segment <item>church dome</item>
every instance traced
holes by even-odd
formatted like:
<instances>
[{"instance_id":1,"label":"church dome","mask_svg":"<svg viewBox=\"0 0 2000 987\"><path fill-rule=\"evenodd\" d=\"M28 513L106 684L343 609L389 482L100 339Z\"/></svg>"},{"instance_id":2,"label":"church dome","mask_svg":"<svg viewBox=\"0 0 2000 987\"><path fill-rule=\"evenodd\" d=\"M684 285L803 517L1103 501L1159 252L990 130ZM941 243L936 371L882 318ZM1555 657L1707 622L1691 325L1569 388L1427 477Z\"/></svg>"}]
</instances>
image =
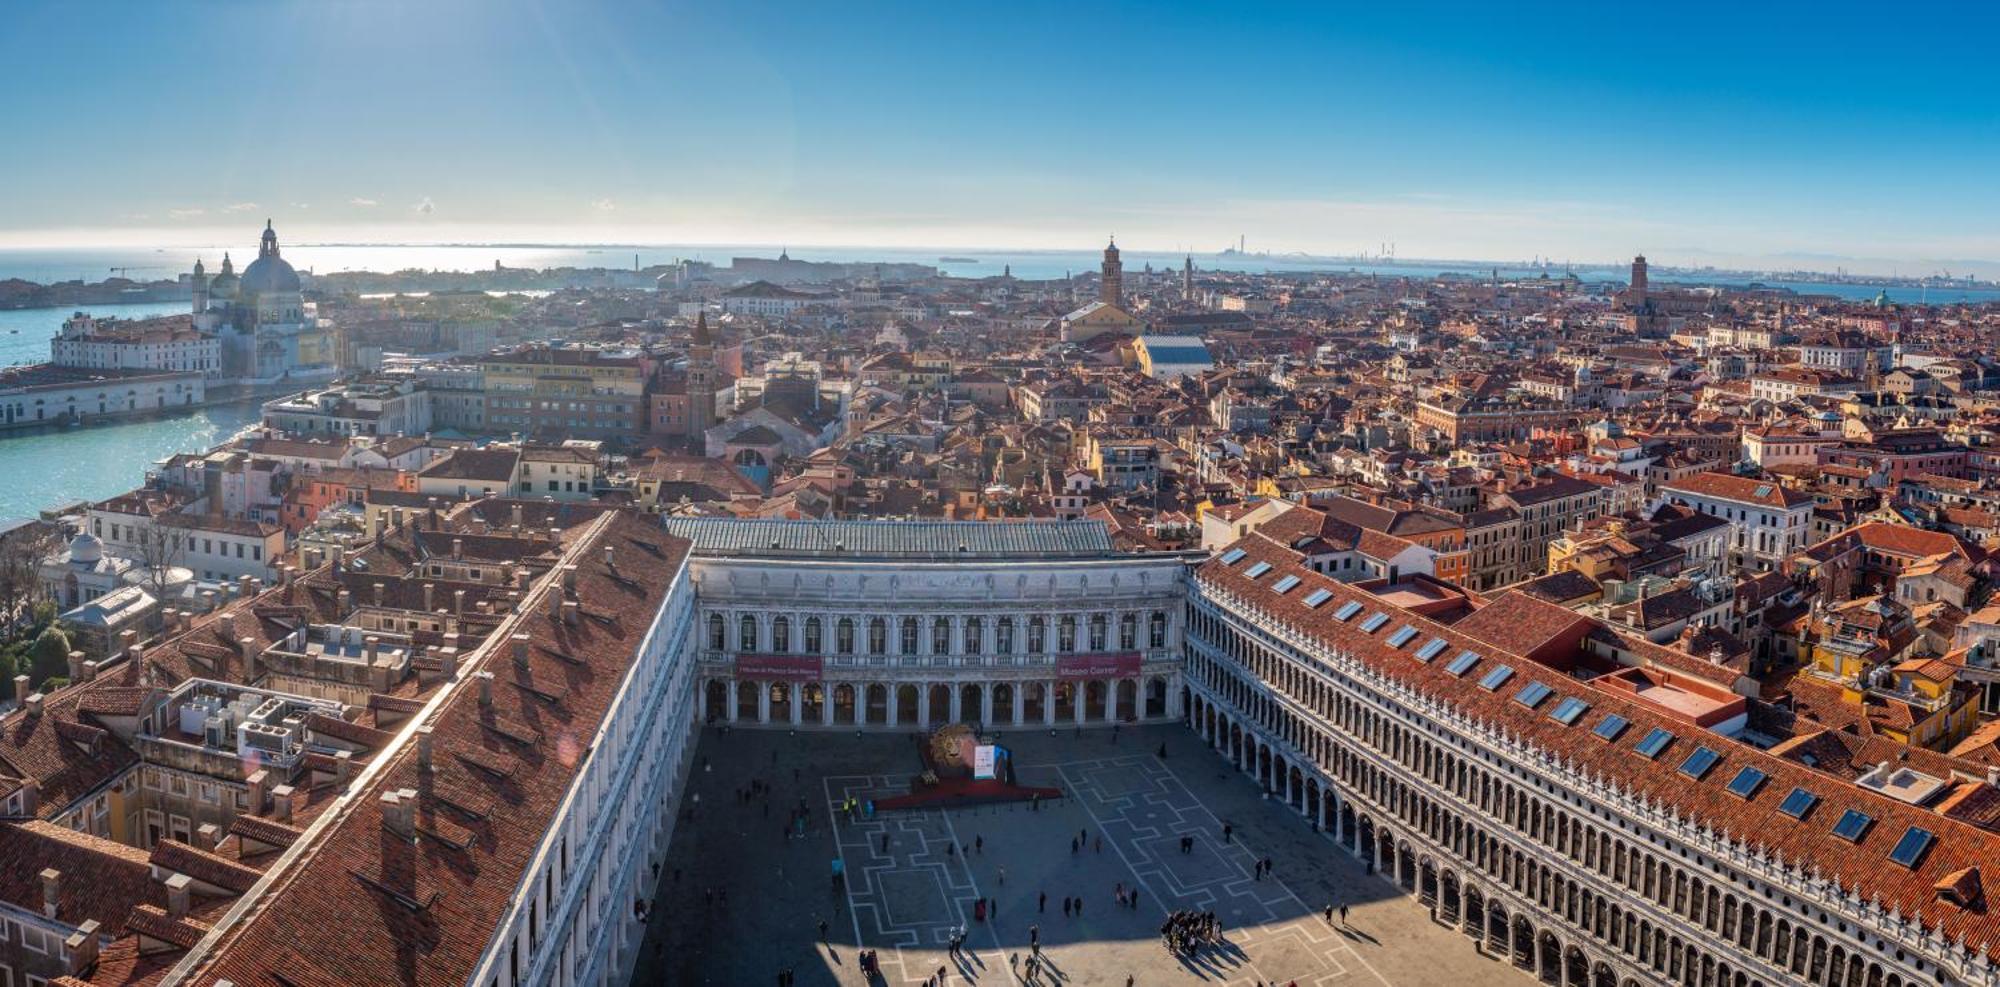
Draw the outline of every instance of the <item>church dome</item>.
<instances>
[{"instance_id":1,"label":"church dome","mask_svg":"<svg viewBox=\"0 0 2000 987\"><path fill-rule=\"evenodd\" d=\"M83 532L74 538L68 547L70 562L95 564L103 559L103 545L101 540L87 532Z\"/></svg>"},{"instance_id":2,"label":"church dome","mask_svg":"<svg viewBox=\"0 0 2000 987\"><path fill-rule=\"evenodd\" d=\"M300 280L292 265L275 255L258 258L248 266L241 277L241 292L250 295L258 295L279 292L299 292L301 288Z\"/></svg>"},{"instance_id":3,"label":"church dome","mask_svg":"<svg viewBox=\"0 0 2000 987\"><path fill-rule=\"evenodd\" d=\"M267 227L262 236L257 259L246 267L241 277L241 292L248 295L260 295L270 293L295 293L301 290L300 280L294 268L280 256L277 237L268 220Z\"/></svg>"}]
</instances>

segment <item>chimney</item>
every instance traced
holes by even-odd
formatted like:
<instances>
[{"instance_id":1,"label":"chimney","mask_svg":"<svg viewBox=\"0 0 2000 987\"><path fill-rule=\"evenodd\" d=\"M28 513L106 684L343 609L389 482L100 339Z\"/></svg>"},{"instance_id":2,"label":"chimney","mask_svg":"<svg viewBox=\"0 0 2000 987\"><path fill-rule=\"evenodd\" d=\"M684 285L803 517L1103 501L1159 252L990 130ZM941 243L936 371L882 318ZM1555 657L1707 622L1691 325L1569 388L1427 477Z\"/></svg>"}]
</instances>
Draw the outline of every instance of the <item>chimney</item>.
<instances>
[{"instance_id":1,"label":"chimney","mask_svg":"<svg viewBox=\"0 0 2000 987\"><path fill-rule=\"evenodd\" d=\"M259 675L258 652L256 648L256 639L249 637L242 637L237 640L237 647L242 659L243 674L245 683L255 680Z\"/></svg>"},{"instance_id":2,"label":"chimney","mask_svg":"<svg viewBox=\"0 0 2000 987\"><path fill-rule=\"evenodd\" d=\"M377 659L381 641L379 635L366 635L364 639L364 651L367 663L372 667Z\"/></svg>"},{"instance_id":3,"label":"chimney","mask_svg":"<svg viewBox=\"0 0 2000 987\"><path fill-rule=\"evenodd\" d=\"M373 584L373 589L374 605L378 608L384 607L386 584L379 581Z\"/></svg>"},{"instance_id":4,"label":"chimney","mask_svg":"<svg viewBox=\"0 0 2000 987\"><path fill-rule=\"evenodd\" d=\"M268 769L259 769L245 778L248 786L248 813L254 816L263 814L269 778Z\"/></svg>"},{"instance_id":5,"label":"chimney","mask_svg":"<svg viewBox=\"0 0 2000 987\"><path fill-rule=\"evenodd\" d=\"M337 609L343 618L352 612L351 601L351 593L347 587L343 586L337 590Z\"/></svg>"},{"instance_id":6,"label":"chimney","mask_svg":"<svg viewBox=\"0 0 2000 987\"><path fill-rule=\"evenodd\" d=\"M196 830L196 846L208 850L212 850L218 846L222 839L222 831L216 823L205 823Z\"/></svg>"},{"instance_id":7,"label":"chimney","mask_svg":"<svg viewBox=\"0 0 2000 987\"><path fill-rule=\"evenodd\" d=\"M511 636L513 661L516 667L526 670L529 666L529 644L530 636L525 633L516 633Z\"/></svg>"},{"instance_id":8,"label":"chimney","mask_svg":"<svg viewBox=\"0 0 2000 987\"><path fill-rule=\"evenodd\" d=\"M293 804L295 789L289 785L279 785L270 789L272 803L271 808L272 817L276 820L282 822L289 822L292 815Z\"/></svg>"},{"instance_id":9,"label":"chimney","mask_svg":"<svg viewBox=\"0 0 2000 987\"><path fill-rule=\"evenodd\" d=\"M24 815L31 818L37 815L39 807L40 784L38 780L31 778L24 781L23 790Z\"/></svg>"},{"instance_id":10,"label":"chimney","mask_svg":"<svg viewBox=\"0 0 2000 987\"><path fill-rule=\"evenodd\" d=\"M247 597L254 596L256 592L256 580L251 576L245 575L239 578L239 591L241 595Z\"/></svg>"},{"instance_id":11,"label":"chimney","mask_svg":"<svg viewBox=\"0 0 2000 987\"><path fill-rule=\"evenodd\" d=\"M517 529L523 524L523 516L522 505L517 501L512 504L510 513L512 526Z\"/></svg>"},{"instance_id":12,"label":"chimney","mask_svg":"<svg viewBox=\"0 0 2000 987\"><path fill-rule=\"evenodd\" d=\"M187 917L190 903L192 879L187 874L175 873L164 881L167 891L169 917L177 920Z\"/></svg>"},{"instance_id":13,"label":"chimney","mask_svg":"<svg viewBox=\"0 0 2000 987\"><path fill-rule=\"evenodd\" d=\"M573 563L562 565L562 583L565 594L573 595L576 591L578 566Z\"/></svg>"},{"instance_id":14,"label":"chimney","mask_svg":"<svg viewBox=\"0 0 2000 987\"><path fill-rule=\"evenodd\" d=\"M420 771L428 774L433 768L433 727L427 724L416 729L418 764Z\"/></svg>"},{"instance_id":15,"label":"chimney","mask_svg":"<svg viewBox=\"0 0 2000 987\"><path fill-rule=\"evenodd\" d=\"M50 920L58 917L62 873L53 867L40 871L43 894L43 914Z\"/></svg>"},{"instance_id":16,"label":"chimney","mask_svg":"<svg viewBox=\"0 0 2000 987\"><path fill-rule=\"evenodd\" d=\"M465 589L455 589L454 596L453 613L461 615L464 613L464 604L466 593Z\"/></svg>"},{"instance_id":17,"label":"chimney","mask_svg":"<svg viewBox=\"0 0 2000 987\"><path fill-rule=\"evenodd\" d=\"M494 676L491 672L483 670L474 674L478 683L479 705L483 708L490 708L493 702L492 687Z\"/></svg>"},{"instance_id":18,"label":"chimney","mask_svg":"<svg viewBox=\"0 0 2000 987\"><path fill-rule=\"evenodd\" d=\"M426 582L422 586L423 611L429 612L434 609L433 602L435 588L434 584Z\"/></svg>"},{"instance_id":19,"label":"chimney","mask_svg":"<svg viewBox=\"0 0 2000 987\"><path fill-rule=\"evenodd\" d=\"M459 560L463 558L463 542L462 538L454 538L452 541L452 559Z\"/></svg>"},{"instance_id":20,"label":"chimney","mask_svg":"<svg viewBox=\"0 0 2000 987\"><path fill-rule=\"evenodd\" d=\"M616 572L616 565L614 555L614 546L607 543L604 547L604 563L607 569Z\"/></svg>"},{"instance_id":21,"label":"chimney","mask_svg":"<svg viewBox=\"0 0 2000 987\"><path fill-rule=\"evenodd\" d=\"M38 716L42 714L45 695L41 692L34 692L27 697L26 704L29 715Z\"/></svg>"},{"instance_id":22,"label":"chimney","mask_svg":"<svg viewBox=\"0 0 2000 987\"><path fill-rule=\"evenodd\" d=\"M581 603L575 600L565 600L561 602L562 622L567 625L576 625Z\"/></svg>"},{"instance_id":23,"label":"chimney","mask_svg":"<svg viewBox=\"0 0 2000 987\"><path fill-rule=\"evenodd\" d=\"M21 674L14 677L14 699L18 707L25 708L30 694L29 686L30 682L29 675Z\"/></svg>"},{"instance_id":24,"label":"chimney","mask_svg":"<svg viewBox=\"0 0 2000 987\"><path fill-rule=\"evenodd\" d=\"M85 652L78 650L73 650L67 653L68 676L72 684L79 684L87 680L84 675Z\"/></svg>"},{"instance_id":25,"label":"chimney","mask_svg":"<svg viewBox=\"0 0 2000 987\"><path fill-rule=\"evenodd\" d=\"M69 977L80 978L96 964L98 959L98 942L101 925L96 919L88 919L78 925L75 931L64 940L64 947L67 958L65 969Z\"/></svg>"},{"instance_id":26,"label":"chimney","mask_svg":"<svg viewBox=\"0 0 2000 987\"><path fill-rule=\"evenodd\" d=\"M100 666L100 661L96 660L91 660L83 663L83 682L93 681L95 678Z\"/></svg>"},{"instance_id":27,"label":"chimney","mask_svg":"<svg viewBox=\"0 0 2000 987\"><path fill-rule=\"evenodd\" d=\"M126 649L126 661L122 669L123 684L127 686L136 686L139 682L139 678L143 657L143 651L139 646L135 645Z\"/></svg>"},{"instance_id":28,"label":"chimney","mask_svg":"<svg viewBox=\"0 0 2000 987\"><path fill-rule=\"evenodd\" d=\"M564 616L565 602L563 596L560 592L552 592L547 594L549 617L553 620L561 620Z\"/></svg>"},{"instance_id":29,"label":"chimney","mask_svg":"<svg viewBox=\"0 0 2000 987\"><path fill-rule=\"evenodd\" d=\"M384 827L406 840L415 839L414 818L417 792L410 788L384 792L379 799Z\"/></svg>"},{"instance_id":30,"label":"chimney","mask_svg":"<svg viewBox=\"0 0 2000 987\"><path fill-rule=\"evenodd\" d=\"M139 636L137 631L128 629L120 632L117 638L118 649L122 651L127 650L139 643ZM178 611L168 611L174 613Z\"/></svg>"}]
</instances>

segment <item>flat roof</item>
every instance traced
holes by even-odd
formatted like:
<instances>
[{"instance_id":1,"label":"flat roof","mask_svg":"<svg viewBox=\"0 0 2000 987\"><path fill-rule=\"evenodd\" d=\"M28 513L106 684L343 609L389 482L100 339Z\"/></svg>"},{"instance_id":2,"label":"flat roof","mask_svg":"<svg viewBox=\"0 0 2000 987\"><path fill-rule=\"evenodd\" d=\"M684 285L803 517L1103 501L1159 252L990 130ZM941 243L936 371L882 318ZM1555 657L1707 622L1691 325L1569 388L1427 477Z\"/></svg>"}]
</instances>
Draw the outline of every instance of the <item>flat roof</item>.
<instances>
[{"instance_id":1,"label":"flat roof","mask_svg":"<svg viewBox=\"0 0 2000 987\"><path fill-rule=\"evenodd\" d=\"M713 556L802 557L833 559L955 559L974 558L1061 559L1123 557L1130 554L1113 549L1105 522L1093 520L1045 521L983 521L809 520L678 517L665 519L667 532L694 542L693 554Z\"/></svg>"}]
</instances>

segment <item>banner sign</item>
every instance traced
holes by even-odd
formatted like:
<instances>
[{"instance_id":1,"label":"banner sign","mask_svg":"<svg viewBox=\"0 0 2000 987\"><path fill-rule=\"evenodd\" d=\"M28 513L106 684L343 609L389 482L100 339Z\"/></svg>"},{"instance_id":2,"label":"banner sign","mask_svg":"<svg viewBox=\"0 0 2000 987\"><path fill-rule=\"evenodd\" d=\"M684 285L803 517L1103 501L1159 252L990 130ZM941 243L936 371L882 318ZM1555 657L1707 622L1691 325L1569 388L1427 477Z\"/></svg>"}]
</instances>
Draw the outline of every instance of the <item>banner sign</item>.
<instances>
[{"instance_id":1,"label":"banner sign","mask_svg":"<svg viewBox=\"0 0 2000 987\"><path fill-rule=\"evenodd\" d=\"M808 682L821 680L823 659L819 656L738 654L735 659L734 677L740 679Z\"/></svg>"},{"instance_id":2,"label":"banner sign","mask_svg":"<svg viewBox=\"0 0 2000 987\"><path fill-rule=\"evenodd\" d=\"M1141 667L1141 655L1137 652L1117 652L1068 655L1060 656L1057 661L1058 677L1063 680L1127 677L1139 675Z\"/></svg>"},{"instance_id":3,"label":"banner sign","mask_svg":"<svg viewBox=\"0 0 2000 987\"><path fill-rule=\"evenodd\" d=\"M975 748L973 760L973 778L981 780L990 780L996 778L996 749L994 745L988 744L981 744Z\"/></svg>"}]
</instances>

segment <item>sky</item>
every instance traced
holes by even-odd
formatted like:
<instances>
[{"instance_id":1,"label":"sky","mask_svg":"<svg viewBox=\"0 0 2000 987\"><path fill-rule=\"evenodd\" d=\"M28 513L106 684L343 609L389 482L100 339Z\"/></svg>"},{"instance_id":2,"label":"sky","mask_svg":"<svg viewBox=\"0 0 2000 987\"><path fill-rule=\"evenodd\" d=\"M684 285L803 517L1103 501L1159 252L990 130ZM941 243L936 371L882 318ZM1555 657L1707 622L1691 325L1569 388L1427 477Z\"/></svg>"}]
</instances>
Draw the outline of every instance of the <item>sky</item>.
<instances>
[{"instance_id":1,"label":"sky","mask_svg":"<svg viewBox=\"0 0 2000 987\"><path fill-rule=\"evenodd\" d=\"M270 216L293 242L703 243L1078 248L1115 234L1130 249L1215 251L1243 236L1252 250L1438 258L1612 262L1643 251L1657 263L2000 275L2000 107L1990 73L2000 5L1560 4L825 3L631 3L511 0L16 3L0 36L0 90L10 94L0 172L0 247L235 243Z\"/></svg>"}]
</instances>

